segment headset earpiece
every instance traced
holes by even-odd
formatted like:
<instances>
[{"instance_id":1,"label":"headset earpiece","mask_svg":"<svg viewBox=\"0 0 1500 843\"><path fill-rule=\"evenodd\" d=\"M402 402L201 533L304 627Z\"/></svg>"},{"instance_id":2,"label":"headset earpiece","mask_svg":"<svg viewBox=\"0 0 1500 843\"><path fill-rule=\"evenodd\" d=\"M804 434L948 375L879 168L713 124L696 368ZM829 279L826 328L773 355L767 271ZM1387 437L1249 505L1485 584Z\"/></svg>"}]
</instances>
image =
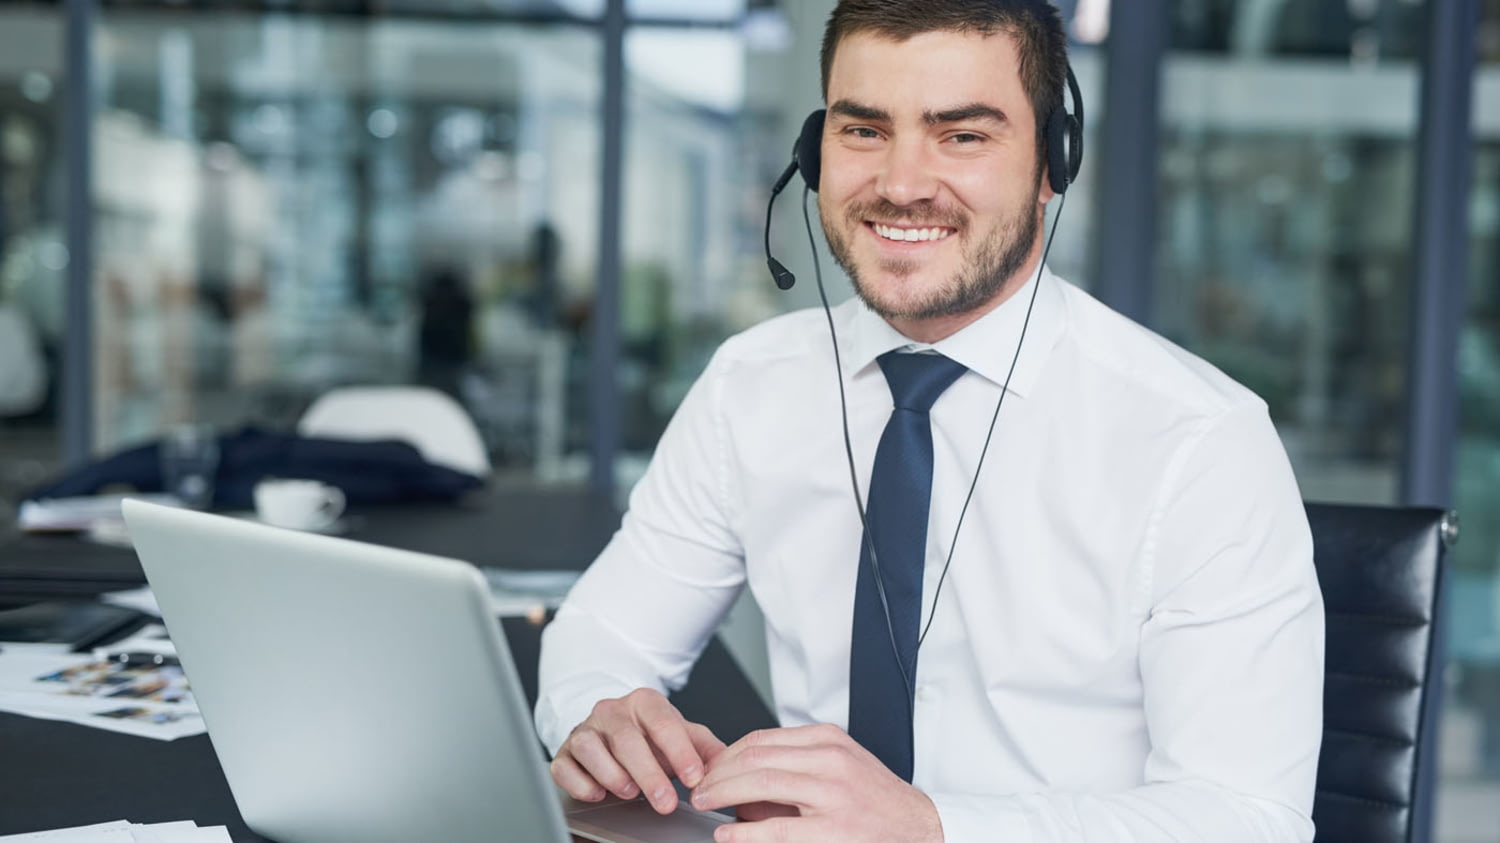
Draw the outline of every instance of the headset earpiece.
<instances>
[{"instance_id":1,"label":"headset earpiece","mask_svg":"<svg viewBox=\"0 0 1500 843\"><path fill-rule=\"evenodd\" d=\"M1047 120L1045 128L1046 162L1049 185L1052 192L1058 195L1065 193L1071 181L1068 154L1069 143L1068 134L1069 115L1059 106L1052 110Z\"/></svg>"},{"instance_id":2,"label":"headset earpiece","mask_svg":"<svg viewBox=\"0 0 1500 843\"><path fill-rule=\"evenodd\" d=\"M1081 93L1075 76L1070 65L1066 77L1068 93L1072 100L1073 110L1071 114L1060 104L1049 114L1045 127L1046 158L1049 184L1054 194L1063 194L1078 175L1083 158L1083 123L1084 117Z\"/></svg>"},{"instance_id":3,"label":"headset earpiece","mask_svg":"<svg viewBox=\"0 0 1500 843\"><path fill-rule=\"evenodd\" d=\"M805 120L793 151L793 159L808 187L815 192L818 191L821 169L821 144L827 110L820 109L811 113Z\"/></svg>"}]
</instances>

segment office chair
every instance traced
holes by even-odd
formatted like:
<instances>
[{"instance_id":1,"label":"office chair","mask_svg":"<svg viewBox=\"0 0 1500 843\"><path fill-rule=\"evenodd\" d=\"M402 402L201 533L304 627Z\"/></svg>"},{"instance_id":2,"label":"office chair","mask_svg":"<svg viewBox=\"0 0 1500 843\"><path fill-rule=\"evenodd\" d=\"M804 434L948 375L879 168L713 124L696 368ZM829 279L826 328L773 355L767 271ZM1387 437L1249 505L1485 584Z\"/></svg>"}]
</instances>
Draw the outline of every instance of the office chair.
<instances>
[{"instance_id":1,"label":"office chair","mask_svg":"<svg viewBox=\"0 0 1500 843\"><path fill-rule=\"evenodd\" d=\"M1306 507L1314 540L1314 560L1325 601L1327 633L1324 704L1324 729L1313 813L1319 843L1426 843L1430 840L1438 715L1441 708L1441 639L1443 558L1457 537L1457 516L1439 509L1308 503Z\"/></svg>"},{"instance_id":2,"label":"office chair","mask_svg":"<svg viewBox=\"0 0 1500 843\"><path fill-rule=\"evenodd\" d=\"M297 430L300 435L358 440L401 439L411 443L429 463L446 466L481 478L489 477L491 464L480 434L473 421L459 403L438 390L417 386L362 386L335 388L316 399L299 420Z\"/></svg>"}]
</instances>

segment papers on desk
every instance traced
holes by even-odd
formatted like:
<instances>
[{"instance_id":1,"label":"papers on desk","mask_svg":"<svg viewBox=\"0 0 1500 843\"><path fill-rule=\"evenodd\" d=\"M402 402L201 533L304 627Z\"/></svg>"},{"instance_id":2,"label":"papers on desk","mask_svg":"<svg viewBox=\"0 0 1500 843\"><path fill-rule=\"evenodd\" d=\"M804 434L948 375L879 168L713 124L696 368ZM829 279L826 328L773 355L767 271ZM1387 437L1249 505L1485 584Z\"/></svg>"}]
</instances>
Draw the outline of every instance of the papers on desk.
<instances>
[{"instance_id":1,"label":"papers on desk","mask_svg":"<svg viewBox=\"0 0 1500 843\"><path fill-rule=\"evenodd\" d=\"M56 498L23 501L18 508L17 526L20 530L30 532L45 532L49 531L72 532L86 531L96 528L110 529L124 523L120 505L127 496L165 505L180 505L180 500L169 494L135 494L129 495L113 494L105 495Z\"/></svg>"},{"instance_id":2,"label":"papers on desk","mask_svg":"<svg viewBox=\"0 0 1500 843\"><path fill-rule=\"evenodd\" d=\"M0 836L0 843L229 843L231 838L224 826L199 827L192 821L151 824L138 824L121 820L113 822L73 828Z\"/></svg>"},{"instance_id":3,"label":"papers on desk","mask_svg":"<svg viewBox=\"0 0 1500 843\"><path fill-rule=\"evenodd\" d=\"M31 717L71 722L106 730L167 741L207 731L181 670L178 666L128 665L104 660L91 654L71 654L64 645L7 643L0 655L0 710Z\"/></svg>"},{"instance_id":4,"label":"papers on desk","mask_svg":"<svg viewBox=\"0 0 1500 843\"><path fill-rule=\"evenodd\" d=\"M207 731L180 666L125 665L94 655L72 654L65 645L6 643L0 654L0 711L47 719L61 720L117 732L166 741ZM557 607L580 573L573 572L482 569L491 587L491 607L498 617L523 617L541 624L546 612ZM163 626L152 624L124 640L111 643L109 651L117 653L176 655ZM108 602L124 605L160 616L149 587L102 596Z\"/></svg>"}]
</instances>

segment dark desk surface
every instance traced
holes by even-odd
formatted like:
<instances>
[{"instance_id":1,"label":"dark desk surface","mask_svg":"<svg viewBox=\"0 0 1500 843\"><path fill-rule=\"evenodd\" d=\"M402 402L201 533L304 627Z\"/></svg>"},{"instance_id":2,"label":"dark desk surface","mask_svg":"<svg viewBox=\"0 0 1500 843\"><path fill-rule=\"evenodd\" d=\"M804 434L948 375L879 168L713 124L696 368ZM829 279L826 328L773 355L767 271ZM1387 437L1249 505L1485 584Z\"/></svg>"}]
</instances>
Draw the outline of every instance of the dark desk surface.
<instances>
[{"instance_id":1,"label":"dark desk surface","mask_svg":"<svg viewBox=\"0 0 1500 843\"><path fill-rule=\"evenodd\" d=\"M235 841L265 841L246 826L235 805L208 736L203 735L166 742L107 732L78 725L0 713L0 835L77 826L123 819L145 824L190 819L201 825L226 825ZM715 639L702 656L688 685L672 698L688 718L706 724L723 740L732 741L753 730L774 725L773 719L726 650ZM521 619L506 619L503 624L530 703L534 704L536 667L541 629Z\"/></svg>"},{"instance_id":2,"label":"dark desk surface","mask_svg":"<svg viewBox=\"0 0 1500 843\"><path fill-rule=\"evenodd\" d=\"M209 738L203 735L166 742L106 732L78 725L0 714L0 835L126 819L146 823L191 819L202 825L226 825L235 840L263 841L246 827L233 801ZM619 524L619 514L608 500L574 491L488 491L458 504L363 508L346 514L348 538L456 558L487 566L544 569L583 569L603 547ZM74 537L22 535L0 542L0 601L85 596L145 583L133 551L84 542ZM705 651L688 685L672 698L689 718L706 724L726 742L775 722L727 651L715 639ZM534 704L540 628L519 619L506 619L504 627L529 700Z\"/></svg>"},{"instance_id":3,"label":"dark desk surface","mask_svg":"<svg viewBox=\"0 0 1500 843\"><path fill-rule=\"evenodd\" d=\"M619 513L607 498L575 490L527 490L484 490L458 503L407 504L353 509L342 518L347 538L460 559L482 566L580 571L601 551L621 521ZM0 540L0 599L15 600L83 596L145 584L144 576L132 550L86 542L70 535L22 535Z\"/></svg>"}]
</instances>

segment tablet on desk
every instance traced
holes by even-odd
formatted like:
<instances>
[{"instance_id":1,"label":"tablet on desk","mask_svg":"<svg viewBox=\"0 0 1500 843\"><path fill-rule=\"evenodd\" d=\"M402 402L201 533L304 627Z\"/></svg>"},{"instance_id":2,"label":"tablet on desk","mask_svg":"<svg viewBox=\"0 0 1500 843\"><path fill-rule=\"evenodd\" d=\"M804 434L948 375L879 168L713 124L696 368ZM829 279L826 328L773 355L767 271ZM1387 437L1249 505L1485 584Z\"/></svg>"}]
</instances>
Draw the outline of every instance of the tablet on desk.
<instances>
[{"instance_id":1,"label":"tablet on desk","mask_svg":"<svg viewBox=\"0 0 1500 843\"><path fill-rule=\"evenodd\" d=\"M586 839L618 843L711 841L713 828L730 819L685 808L663 818L643 802L601 804L573 803L567 815L549 774L501 628L490 612L487 582L473 566L458 561L127 500L125 518L241 814L254 831L284 843L331 843L335 841L568 841L570 828Z\"/></svg>"}]
</instances>

